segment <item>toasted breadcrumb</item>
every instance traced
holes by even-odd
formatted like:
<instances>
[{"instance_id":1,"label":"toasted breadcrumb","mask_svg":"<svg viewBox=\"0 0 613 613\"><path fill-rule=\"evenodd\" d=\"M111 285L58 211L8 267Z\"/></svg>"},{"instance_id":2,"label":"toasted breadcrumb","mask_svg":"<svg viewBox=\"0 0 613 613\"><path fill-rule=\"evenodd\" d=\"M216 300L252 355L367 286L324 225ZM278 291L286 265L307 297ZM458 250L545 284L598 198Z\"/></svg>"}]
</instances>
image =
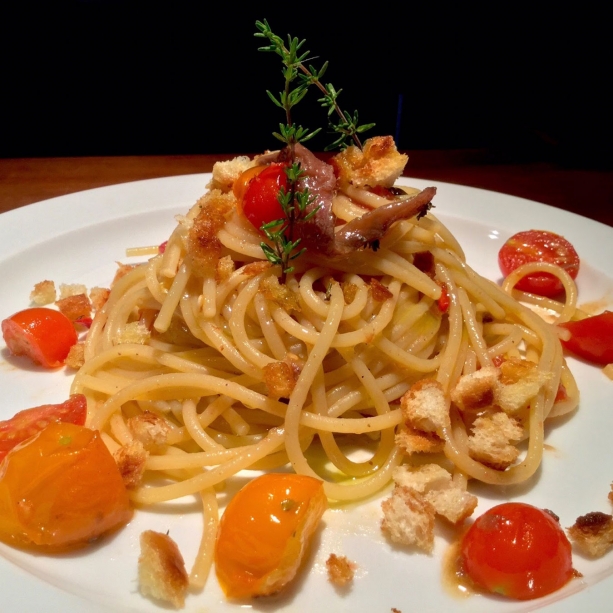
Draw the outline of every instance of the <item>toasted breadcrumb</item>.
<instances>
[{"instance_id":1,"label":"toasted breadcrumb","mask_svg":"<svg viewBox=\"0 0 613 613\"><path fill-rule=\"evenodd\" d=\"M267 261L260 261L248 264L243 267L242 273L249 276L255 276L267 270L272 266L271 262Z\"/></svg>"},{"instance_id":2,"label":"toasted breadcrumb","mask_svg":"<svg viewBox=\"0 0 613 613\"><path fill-rule=\"evenodd\" d=\"M467 492L453 480L450 473L437 464L429 464L417 467L402 465L396 468L393 473L394 482L398 485L410 488L432 505L436 513L452 523L457 524L463 521L473 513L478 503L477 497Z\"/></svg>"},{"instance_id":3,"label":"toasted breadcrumb","mask_svg":"<svg viewBox=\"0 0 613 613\"><path fill-rule=\"evenodd\" d=\"M114 344L145 344L149 341L151 333L147 327L140 321L134 321L126 324L113 340Z\"/></svg>"},{"instance_id":4,"label":"toasted breadcrumb","mask_svg":"<svg viewBox=\"0 0 613 613\"><path fill-rule=\"evenodd\" d=\"M356 564L350 561L344 556L338 556L333 553L332 552L326 562L326 566L330 582L337 586L342 587L353 581L355 571L357 567Z\"/></svg>"},{"instance_id":5,"label":"toasted breadcrumb","mask_svg":"<svg viewBox=\"0 0 613 613\"><path fill-rule=\"evenodd\" d=\"M79 284L60 284L60 291L59 300L80 294L87 294L87 289L85 285Z\"/></svg>"},{"instance_id":6,"label":"toasted breadcrumb","mask_svg":"<svg viewBox=\"0 0 613 613\"><path fill-rule=\"evenodd\" d=\"M122 477L124 484L127 489L134 489L141 483L145 468L145 464L149 454L138 440L118 448L113 455Z\"/></svg>"},{"instance_id":7,"label":"toasted breadcrumb","mask_svg":"<svg viewBox=\"0 0 613 613\"><path fill-rule=\"evenodd\" d=\"M56 302L58 309L69 319L74 322L81 318L90 318L92 313L91 304L85 293L68 296L60 299Z\"/></svg>"},{"instance_id":8,"label":"toasted breadcrumb","mask_svg":"<svg viewBox=\"0 0 613 613\"><path fill-rule=\"evenodd\" d=\"M170 603L176 608L182 608L185 603L185 598L189 584L189 580L184 561L177 545L168 535L149 530L142 533L140 538L141 552L138 562L139 589L144 596L149 596Z\"/></svg>"},{"instance_id":9,"label":"toasted breadcrumb","mask_svg":"<svg viewBox=\"0 0 613 613\"><path fill-rule=\"evenodd\" d=\"M334 157L332 162L338 171L340 184L351 184L357 187L369 186L374 187L380 185L388 188L393 186L397 178L401 175L408 160L408 156L398 153L394 140L391 136L378 136L366 140L362 150L352 145Z\"/></svg>"},{"instance_id":10,"label":"toasted breadcrumb","mask_svg":"<svg viewBox=\"0 0 613 613\"><path fill-rule=\"evenodd\" d=\"M84 350L85 346L83 342L79 342L71 347L65 361L66 366L76 370L80 369L83 365L85 360L84 357Z\"/></svg>"},{"instance_id":11,"label":"toasted breadcrumb","mask_svg":"<svg viewBox=\"0 0 613 613\"><path fill-rule=\"evenodd\" d=\"M383 302L393 297L392 292L375 278L373 277L370 281L370 286L371 292L373 299L377 302Z\"/></svg>"},{"instance_id":12,"label":"toasted breadcrumb","mask_svg":"<svg viewBox=\"0 0 613 613\"><path fill-rule=\"evenodd\" d=\"M56 290L54 282L49 280L45 280L35 284L34 288L30 295L30 300L35 304L40 306L53 303L56 299Z\"/></svg>"},{"instance_id":13,"label":"toasted breadcrumb","mask_svg":"<svg viewBox=\"0 0 613 613\"><path fill-rule=\"evenodd\" d=\"M498 470L504 470L518 458L519 451L512 443L520 440L523 436L523 428L515 419L511 418L504 412L497 412L492 415L487 415L477 418L473 424L473 433L468 440L469 453L472 458Z\"/></svg>"},{"instance_id":14,"label":"toasted breadcrumb","mask_svg":"<svg viewBox=\"0 0 613 613\"><path fill-rule=\"evenodd\" d=\"M93 287L90 291L89 297L92 304L95 310L100 310L104 305L107 301L110 294L110 289L106 288L97 287Z\"/></svg>"},{"instance_id":15,"label":"toasted breadcrumb","mask_svg":"<svg viewBox=\"0 0 613 613\"><path fill-rule=\"evenodd\" d=\"M406 426L401 426L395 436L395 443L405 454L410 455L416 453L441 453L444 448L444 441L434 433L420 432Z\"/></svg>"},{"instance_id":16,"label":"toasted breadcrumb","mask_svg":"<svg viewBox=\"0 0 613 613\"><path fill-rule=\"evenodd\" d=\"M150 411L145 411L141 414L127 419L127 426L134 438L142 444L144 448L150 451L165 445L167 442L170 429L166 421L161 417Z\"/></svg>"},{"instance_id":17,"label":"toasted breadcrumb","mask_svg":"<svg viewBox=\"0 0 613 613\"><path fill-rule=\"evenodd\" d=\"M227 280L235 270L235 265L233 260L231 256L227 255L219 259L216 265L216 271L215 276L217 283L221 283Z\"/></svg>"},{"instance_id":18,"label":"toasted breadcrumb","mask_svg":"<svg viewBox=\"0 0 613 613\"><path fill-rule=\"evenodd\" d=\"M382 503L383 517L381 528L393 542L409 546L415 546L429 553L433 551L434 541L434 531L435 511L433 506L420 494L409 487L396 485L390 498L385 499Z\"/></svg>"},{"instance_id":19,"label":"toasted breadcrumb","mask_svg":"<svg viewBox=\"0 0 613 613\"><path fill-rule=\"evenodd\" d=\"M513 414L526 405L539 391L544 384L550 379L551 375L539 370L535 363L525 360L515 358L504 361L500 367L501 374L500 382L495 391L494 402L506 412Z\"/></svg>"},{"instance_id":20,"label":"toasted breadcrumb","mask_svg":"<svg viewBox=\"0 0 613 613\"><path fill-rule=\"evenodd\" d=\"M219 230L225 225L227 216L235 207L236 199L232 193L223 194L220 190L216 189L209 192L198 201L201 207L200 211L194 220L192 226L189 230L187 241L187 252L191 259L192 267L196 274L203 276L215 274L217 263L221 256L222 250L222 245L218 237Z\"/></svg>"},{"instance_id":21,"label":"toasted breadcrumb","mask_svg":"<svg viewBox=\"0 0 613 613\"><path fill-rule=\"evenodd\" d=\"M270 396L276 399L283 398L289 398L296 384L296 378L291 365L285 362L275 361L264 366L263 371L264 381L268 389Z\"/></svg>"},{"instance_id":22,"label":"toasted breadcrumb","mask_svg":"<svg viewBox=\"0 0 613 613\"><path fill-rule=\"evenodd\" d=\"M599 512L592 512L582 516L578 517L574 525L566 530L572 540L582 552L592 557L602 557L613 545L613 516Z\"/></svg>"},{"instance_id":23,"label":"toasted breadcrumb","mask_svg":"<svg viewBox=\"0 0 613 613\"><path fill-rule=\"evenodd\" d=\"M278 277L271 275L264 278L260 284L260 290L265 298L274 302L289 313L293 311L300 312L301 308L296 294L284 284L280 284Z\"/></svg>"},{"instance_id":24,"label":"toasted breadcrumb","mask_svg":"<svg viewBox=\"0 0 613 613\"><path fill-rule=\"evenodd\" d=\"M419 431L439 433L445 428L450 426L449 409L441 384L432 379L424 379L415 383L404 395L401 400L401 407L403 416L408 426Z\"/></svg>"},{"instance_id":25,"label":"toasted breadcrumb","mask_svg":"<svg viewBox=\"0 0 613 613\"><path fill-rule=\"evenodd\" d=\"M251 160L248 156L239 156L230 160L216 162L213 167L211 182L207 185L207 189L217 189L223 192L229 192L232 188L234 183L243 172L256 164L255 160Z\"/></svg>"},{"instance_id":26,"label":"toasted breadcrumb","mask_svg":"<svg viewBox=\"0 0 613 613\"><path fill-rule=\"evenodd\" d=\"M450 396L455 405L462 411L475 410L491 406L494 400L495 389L500 375L500 369L493 367L484 367L470 374L461 376L456 385L451 391Z\"/></svg>"},{"instance_id":27,"label":"toasted breadcrumb","mask_svg":"<svg viewBox=\"0 0 613 613\"><path fill-rule=\"evenodd\" d=\"M356 284L344 281L341 284L341 288L343 292L345 304L350 305L355 298L358 290L358 286Z\"/></svg>"}]
</instances>

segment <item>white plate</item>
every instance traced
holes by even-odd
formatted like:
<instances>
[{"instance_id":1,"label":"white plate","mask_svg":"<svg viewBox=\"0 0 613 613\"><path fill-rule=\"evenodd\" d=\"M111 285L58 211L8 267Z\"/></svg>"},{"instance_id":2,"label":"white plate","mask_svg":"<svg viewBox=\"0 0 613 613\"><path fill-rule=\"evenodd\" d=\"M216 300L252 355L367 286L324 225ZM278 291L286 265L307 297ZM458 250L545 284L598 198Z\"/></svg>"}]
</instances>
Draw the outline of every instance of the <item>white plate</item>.
<instances>
[{"instance_id":1,"label":"white plate","mask_svg":"<svg viewBox=\"0 0 613 613\"><path fill-rule=\"evenodd\" d=\"M389 545L381 535L379 500L347 510L329 510L312 553L296 584L280 597L253 602L251 608L263 611L309 611L324 606L326 611L390 611L393 606L402 611L526 611L548 605L563 612L584 608L594 611L605 610L613 595L613 553L595 562L574 554L574 565L584 576L548 598L527 603L477 596L464 600L454 599L441 586L441 560L452 533L437 527L436 549L432 556L407 552ZM174 214L183 213L204 191L207 175L192 175L124 184L71 194L0 215L0 319L26 307L33 284L47 278L59 283L82 283L88 286L108 285L127 247L162 243L175 225ZM43 609L48 613L67 611L152 611L156 607L138 594L136 579L139 533L144 529L170 530L190 565L200 533L200 517L195 499L187 499L169 512L142 511L124 531L88 550L62 556L31 555L0 544L0 574L2 611ZM613 415L610 399L613 384L599 369L571 359L571 367L579 382L582 396L579 410L570 418L547 428L547 449L541 470L528 485L498 489L479 487L478 515L497 502L510 499L526 501L556 511L565 527L571 525L577 516L593 511L611 512L607 496L613 476L613 455L610 451ZM603 308L613 305L613 278L609 269L613 261L613 230L606 226L547 206L501 194L447 184L438 184L435 213L449 225L464 247L470 264L484 276L499 280L496 255L503 241L515 231L533 228L547 229L565 235L575 246L583 261L578 283L582 302L600 300ZM71 379L62 372L43 372L9 356L4 347L0 364L0 418L8 418L18 410L48 402L65 400ZM326 579L325 560L331 552L346 555L359 565L353 587L345 593L337 592ZM188 595L186 611L230 611L245 607L225 602L213 575L202 593ZM423 188L431 182L407 179L408 184Z\"/></svg>"}]
</instances>

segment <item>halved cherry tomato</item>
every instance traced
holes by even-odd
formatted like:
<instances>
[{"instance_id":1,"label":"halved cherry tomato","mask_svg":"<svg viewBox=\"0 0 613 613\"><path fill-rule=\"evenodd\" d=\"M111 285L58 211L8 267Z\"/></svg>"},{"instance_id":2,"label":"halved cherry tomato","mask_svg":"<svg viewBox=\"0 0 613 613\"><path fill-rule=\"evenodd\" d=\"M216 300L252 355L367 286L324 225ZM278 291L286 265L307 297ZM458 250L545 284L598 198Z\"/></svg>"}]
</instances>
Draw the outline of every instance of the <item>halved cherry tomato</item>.
<instances>
[{"instance_id":1,"label":"halved cherry tomato","mask_svg":"<svg viewBox=\"0 0 613 613\"><path fill-rule=\"evenodd\" d=\"M498 258L501 271L506 277L521 265L533 262L546 262L555 264L566 270L573 279L577 276L580 264L579 256L572 245L563 237L551 232L539 230L529 230L514 234L500 249ZM520 290L544 296L554 296L562 292L563 287L560 281L552 275L547 273L534 273L522 278L515 287Z\"/></svg>"},{"instance_id":2,"label":"halved cherry tomato","mask_svg":"<svg viewBox=\"0 0 613 613\"><path fill-rule=\"evenodd\" d=\"M217 576L227 596L231 598L243 598L273 594L278 591L295 576L312 536L327 505L322 482L314 478L302 475L273 473L256 478L240 490L229 503L220 521L215 550L215 561Z\"/></svg>"},{"instance_id":3,"label":"halved cherry tomato","mask_svg":"<svg viewBox=\"0 0 613 613\"><path fill-rule=\"evenodd\" d=\"M606 311L598 315L586 318L582 320L563 323L558 325L570 331L571 335L568 341L561 341L563 346L574 354L594 363L604 365L613 363L613 312Z\"/></svg>"},{"instance_id":4,"label":"halved cherry tomato","mask_svg":"<svg viewBox=\"0 0 613 613\"><path fill-rule=\"evenodd\" d=\"M71 423L84 426L87 413L87 403L84 394L73 394L65 402L58 404L48 404L20 411L11 418L0 422L0 461L5 457L7 453L17 445L39 432L52 422L60 422Z\"/></svg>"},{"instance_id":5,"label":"halved cherry tomato","mask_svg":"<svg viewBox=\"0 0 613 613\"><path fill-rule=\"evenodd\" d=\"M97 432L84 427L68 423L53 423L8 453L3 462L0 474L0 540L18 547L38 547L53 551L69 549L85 545L108 531L115 529L129 521L133 513L125 486L116 463Z\"/></svg>"},{"instance_id":6,"label":"halved cherry tomato","mask_svg":"<svg viewBox=\"0 0 613 613\"><path fill-rule=\"evenodd\" d=\"M263 224L286 217L278 200L278 195L281 188L288 189L288 180L285 172L286 164L280 163L272 163L249 181L242 199L242 210L247 219L259 230Z\"/></svg>"},{"instance_id":7,"label":"halved cherry tomato","mask_svg":"<svg viewBox=\"0 0 613 613\"><path fill-rule=\"evenodd\" d=\"M460 565L476 585L487 591L515 599L526 600L540 597L560 589L573 577L571 546L563 530L552 514L524 503L504 503L491 509L479 517L466 533L461 544Z\"/></svg>"},{"instance_id":8,"label":"halved cherry tomato","mask_svg":"<svg viewBox=\"0 0 613 613\"><path fill-rule=\"evenodd\" d=\"M36 307L21 311L2 321L2 332L4 340L11 353L18 356L25 355L35 362L46 368L57 368L63 364L70 349L77 341L77 334L71 321L59 311L42 307Z\"/></svg>"}]
</instances>

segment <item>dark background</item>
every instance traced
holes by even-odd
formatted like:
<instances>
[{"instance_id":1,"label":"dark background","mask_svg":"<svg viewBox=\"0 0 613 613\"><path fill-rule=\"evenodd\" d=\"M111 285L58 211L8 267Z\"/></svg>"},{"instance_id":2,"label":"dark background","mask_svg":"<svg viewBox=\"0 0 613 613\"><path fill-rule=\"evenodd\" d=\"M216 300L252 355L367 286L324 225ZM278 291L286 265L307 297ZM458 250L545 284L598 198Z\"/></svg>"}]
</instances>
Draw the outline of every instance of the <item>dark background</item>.
<instances>
[{"instance_id":1,"label":"dark background","mask_svg":"<svg viewBox=\"0 0 613 613\"><path fill-rule=\"evenodd\" d=\"M497 4L485 12L464 6L450 10L438 5L428 8L398 3L399 11L374 3L366 14L355 4L312 3L308 4L268 3L265 8L241 8L235 3L144 3L97 0L39 4L25 1L0 15L2 63L0 157L19 157L257 152L277 145L271 134L283 117L264 92L282 88L281 64L277 56L257 52L259 41L253 37L255 19L267 18L276 34L304 37L317 65L329 59L328 80L343 90L339 103L350 111L359 109L361 120L378 124L370 134L394 134L401 149L483 148L502 159L521 161L552 161L577 167L608 168L613 164L610 90L611 56L606 14L559 8L552 14L522 11L516 4ZM295 121L310 127L325 125L325 114L312 97L296 108ZM312 149L322 150L332 139L327 133L312 142Z\"/></svg>"}]
</instances>

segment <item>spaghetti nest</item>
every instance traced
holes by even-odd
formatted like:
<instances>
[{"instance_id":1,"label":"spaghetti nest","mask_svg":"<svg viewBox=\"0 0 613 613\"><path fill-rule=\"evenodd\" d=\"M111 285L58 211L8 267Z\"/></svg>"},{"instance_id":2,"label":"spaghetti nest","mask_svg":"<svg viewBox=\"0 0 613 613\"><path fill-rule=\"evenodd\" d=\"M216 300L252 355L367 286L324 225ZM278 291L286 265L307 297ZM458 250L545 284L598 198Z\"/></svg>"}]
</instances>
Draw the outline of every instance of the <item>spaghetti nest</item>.
<instances>
[{"instance_id":1,"label":"spaghetti nest","mask_svg":"<svg viewBox=\"0 0 613 613\"><path fill-rule=\"evenodd\" d=\"M389 483L394 469L417 452L432 452L435 461L451 460L458 473L490 483L507 484L521 482L534 474L542 457L544 420L574 409L579 395L566 365L555 329L510 294L470 269L455 238L433 214L397 221L380 239L377 250L363 249L338 257L326 257L310 251L296 261L296 269L280 284L280 271L265 260L261 247L262 235L241 215L230 185L209 191L184 217L180 217L163 253L134 268L114 283L109 299L97 315L87 338L84 363L74 380L72 392L87 395L89 408L88 426L101 430L113 451L133 444L136 437L133 424L144 416L162 427L162 438L146 446L145 471L171 480L137 483L131 496L136 503L150 504L200 492L214 507L214 487L243 469L273 469L290 465L296 472L324 478L327 497L339 501L365 498ZM357 187L338 188L332 205L339 227L398 196L375 195L370 189ZM437 418L419 414L425 378L437 392ZM478 443L491 430L500 447L513 449L503 462ZM487 374L491 378L477 401L464 391Z\"/></svg>"}]
</instances>

